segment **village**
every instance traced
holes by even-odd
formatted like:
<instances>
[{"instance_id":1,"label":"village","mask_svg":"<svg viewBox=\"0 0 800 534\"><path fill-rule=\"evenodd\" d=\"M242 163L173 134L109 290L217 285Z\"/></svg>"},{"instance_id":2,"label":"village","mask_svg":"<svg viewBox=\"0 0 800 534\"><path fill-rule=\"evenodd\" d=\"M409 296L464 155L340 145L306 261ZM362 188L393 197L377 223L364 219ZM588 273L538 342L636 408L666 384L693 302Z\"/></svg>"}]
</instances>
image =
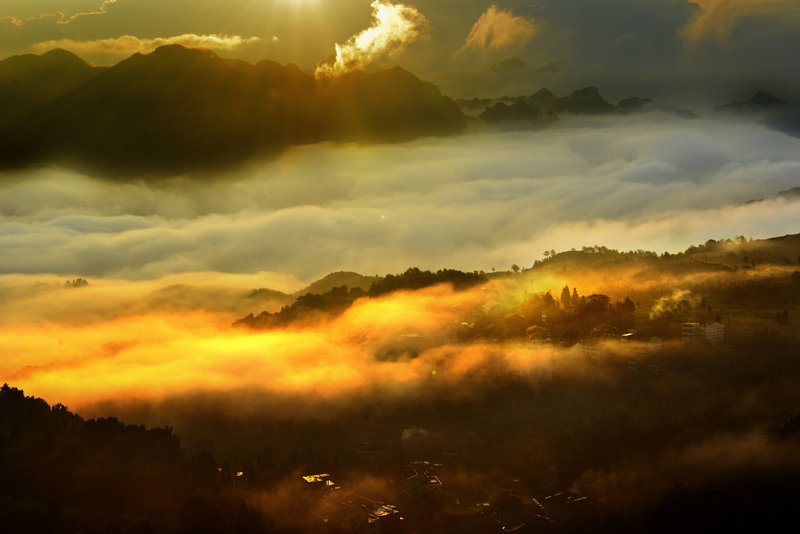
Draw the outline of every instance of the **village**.
<instances>
[{"instance_id":1,"label":"village","mask_svg":"<svg viewBox=\"0 0 800 534\"><path fill-rule=\"evenodd\" d=\"M659 432L651 423L673 409L688 414L693 404L671 393L658 400L646 392L647 402L632 411L626 402L642 397L642 391L691 370L703 353L713 362L732 355L725 343L725 326L718 321L669 324L674 336L666 339L641 333L634 327L634 304L628 299L612 307L604 295L576 298L578 305L560 306L547 295L529 297L521 307L513 310L492 299L455 327L458 338L472 343L487 335L498 347L509 341L554 354L522 373L496 368L487 378L496 389L479 401L439 401L428 410L414 404L387 409L375 404L354 418L341 421L348 437L332 438L339 430L321 431L315 445L294 449L286 470L318 467L326 470L302 472L289 482L308 514L306 519L320 532L571 532L605 516L607 496L583 491L573 480L580 475L580 466L566 467L574 454L590 462L622 452L614 444L639 438L642 427ZM557 337L552 332L563 332L567 321L574 321L589 305L599 309L603 308L592 320L609 320L578 335L572 330ZM390 358L417 354L425 349L422 337L409 332ZM602 376L601 385L575 381L576 369ZM528 326L519 311L526 306L543 324ZM351 452L331 455L324 448L328 438ZM586 432L597 433L598 442L567 443ZM606 427L620 424L617 440L604 434ZM651 324L642 330L652 332Z\"/></svg>"}]
</instances>

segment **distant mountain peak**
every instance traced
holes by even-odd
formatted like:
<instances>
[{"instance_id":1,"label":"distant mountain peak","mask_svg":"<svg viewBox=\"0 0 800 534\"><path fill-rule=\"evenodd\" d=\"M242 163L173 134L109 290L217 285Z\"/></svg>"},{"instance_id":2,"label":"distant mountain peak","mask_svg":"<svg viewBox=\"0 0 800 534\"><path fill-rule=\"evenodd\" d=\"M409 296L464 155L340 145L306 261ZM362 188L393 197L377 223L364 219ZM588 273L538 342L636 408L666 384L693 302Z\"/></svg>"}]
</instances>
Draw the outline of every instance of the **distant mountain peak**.
<instances>
[{"instance_id":1,"label":"distant mountain peak","mask_svg":"<svg viewBox=\"0 0 800 534\"><path fill-rule=\"evenodd\" d=\"M557 111L559 104L559 100L557 96L545 87L543 87L528 98L529 102L540 108L544 111L551 113L555 113Z\"/></svg>"},{"instance_id":2,"label":"distant mountain peak","mask_svg":"<svg viewBox=\"0 0 800 534\"><path fill-rule=\"evenodd\" d=\"M547 87L542 87L542 88L532 95L531 98L557 98L555 94L550 91Z\"/></svg>"},{"instance_id":3,"label":"distant mountain peak","mask_svg":"<svg viewBox=\"0 0 800 534\"><path fill-rule=\"evenodd\" d=\"M0 137L5 143L0 152L0 168L14 168L45 161L68 161L126 173L168 173L197 168L218 168L271 154L288 146L330 140L389 141L456 133L467 127L462 113L452 101L442 96L438 88L399 66L379 72L353 72L322 83L293 65L285 67L267 60L254 64L239 60L224 59L207 50L167 44L147 54L135 54L109 68L93 68L66 50L54 50L41 57L31 54L0 61Z\"/></svg>"},{"instance_id":4,"label":"distant mountain peak","mask_svg":"<svg viewBox=\"0 0 800 534\"><path fill-rule=\"evenodd\" d=\"M159 58L160 57L180 58L204 56L210 58L217 58L218 56L210 50L202 48L190 48L177 44L167 44L159 47L149 54L148 56Z\"/></svg>"},{"instance_id":5,"label":"distant mountain peak","mask_svg":"<svg viewBox=\"0 0 800 534\"><path fill-rule=\"evenodd\" d=\"M78 61L82 63L86 63L82 59L75 54L69 51L62 48L54 48L40 55L40 57L45 58L56 58L64 60L71 60Z\"/></svg>"},{"instance_id":6,"label":"distant mountain peak","mask_svg":"<svg viewBox=\"0 0 800 534\"><path fill-rule=\"evenodd\" d=\"M614 107L603 99L597 87L593 86L589 86L573 91L570 96L559 99L560 109L571 113L586 114L592 114L607 113L613 111Z\"/></svg>"},{"instance_id":7,"label":"distant mountain peak","mask_svg":"<svg viewBox=\"0 0 800 534\"><path fill-rule=\"evenodd\" d=\"M570 95L574 98L593 99L602 98L598 88L594 86L589 86L581 89L576 90Z\"/></svg>"},{"instance_id":8,"label":"distant mountain peak","mask_svg":"<svg viewBox=\"0 0 800 534\"><path fill-rule=\"evenodd\" d=\"M528 66L523 60L517 57L513 57L492 65L489 69L491 72L498 73L514 73L526 70Z\"/></svg>"},{"instance_id":9,"label":"distant mountain peak","mask_svg":"<svg viewBox=\"0 0 800 534\"><path fill-rule=\"evenodd\" d=\"M32 54L27 54L8 57L0 62L1 64L11 68L45 69L60 68L90 68L89 64L73 53L61 48L54 48L40 55Z\"/></svg>"},{"instance_id":10,"label":"distant mountain peak","mask_svg":"<svg viewBox=\"0 0 800 534\"><path fill-rule=\"evenodd\" d=\"M769 93L762 90L758 90L749 101L745 102L753 105L762 106L781 106L788 103L775 97Z\"/></svg>"},{"instance_id":11,"label":"distant mountain peak","mask_svg":"<svg viewBox=\"0 0 800 534\"><path fill-rule=\"evenodd\" d=\"M743 101L733 101L717 107L717 109L727 111L755 111L784 106L787 102L777 98L763 90L758 90L749 100Z\"/></svg>"}]
</instances>

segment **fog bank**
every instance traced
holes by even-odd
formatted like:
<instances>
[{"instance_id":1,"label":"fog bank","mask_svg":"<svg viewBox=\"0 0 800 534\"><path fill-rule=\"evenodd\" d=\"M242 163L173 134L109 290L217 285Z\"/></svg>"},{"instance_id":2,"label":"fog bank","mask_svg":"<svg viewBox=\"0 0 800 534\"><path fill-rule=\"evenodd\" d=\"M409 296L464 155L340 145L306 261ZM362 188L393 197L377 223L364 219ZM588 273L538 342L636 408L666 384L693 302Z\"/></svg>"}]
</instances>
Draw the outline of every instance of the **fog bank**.
<instances>
[{"instance_id":1,"label":"fog bank","mask_svg":"<svg viewBox=\"0 0 800 534\"><path fill-rule=\"evenodd\" d=\"M705 240L739 235L765 237L800 231L796 201L788 198L745 204L800 185L800 140L740 119L703 119L691 121L650 113L630 119L608 118L564 120L546 130L477 134L388 145L316 145L293 149L277 160L213 177L184 176L158 182L132 181L120 182L50 168L3 176L0 191L0 272L150 279L176 273L211 271L238 273L272 272L290 274L305 282L341 268L371 275L402 271L409 266L471 270L507 269L512 263L527 267L546 250L601 244L615 248L675 251Z\"/></svg>"}]
</instances>

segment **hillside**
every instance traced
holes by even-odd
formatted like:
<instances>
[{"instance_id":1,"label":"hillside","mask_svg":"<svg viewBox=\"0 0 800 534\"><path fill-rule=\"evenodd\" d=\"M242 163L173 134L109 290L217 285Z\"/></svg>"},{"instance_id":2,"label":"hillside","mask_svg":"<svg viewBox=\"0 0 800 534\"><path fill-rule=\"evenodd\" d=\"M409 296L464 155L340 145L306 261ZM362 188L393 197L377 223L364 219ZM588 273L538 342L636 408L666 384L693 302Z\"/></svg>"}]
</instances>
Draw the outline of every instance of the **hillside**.
<instances>
[{"instance_id":1,"label":"hillside","mask_svg":"<svg viewBox=\"0 0 800 534\"><path fill-rule=\"evenodd\" d=\"M0 128L7 127L21 120L37 109L48 104L88 82L103 72L106 69L91 66L70 52L60 49L55 49L39 56L32 54L10 57L0 62Z\"/></svg>"},{"instance_id":2,"label":"hillside","mask_svg":"<svg viewBox=\"0 0 800 534\"><path fill-rule=\"evenodd\" d=\"M339 271L327 275L295 293L295 297L307 294L321 294L329 291L336 287L343 286L350 288L360 288L366 291L369 289L373 282L377 281L380 277L372 276L366 276L350 271Z\"/></svg>"},{"instance_id":3,"label":"hillside","mask_svg":"<svg viewBox=\"0 0 800 534\"><path fill-rule=\"evenodd\" d=\"M356 72L321 82L292 65L282 66L266 60L255 64L223 59L209 51L166 45L147 55L137 54L107 69L93 69L68 52L57 51L39 56L12 57L0 63L0 116L10 117L0 125L0 167L15 167L56 162L122 173L150 172L159 173L228 166L293 145L330 140L355 141L391 141L456 133L466 126L459 108L436 88L399 67L376 73ZM21 107L14 87L22 87L29 97Z\"/></svg>"},{"instance_id":4,"label":"hillside","mask_svg":"<svg viewBox=\"0 0 800 534\"><path fill-rule=\"evenodd\" d=\"M412 290L448 283L458 292L489 282L500 284L486 294L487 307L482 310L465 310L462 320L471 327L459 334L462 339L522 338L526 328L545 326L542 317L547 316L547 326L555 341L568 345L593 334L593 329L610 326L618 333L630 328L667 338L679 336L681 321L711 322L724 319L736 331L750 334L766 328L790 336L800 314L795 298L800 292L800 233L775 238L754 240L742 237L717 241L711 240L676 254L643 251L620 251L599 246L561 252L548 251L546 258L519 272L469 273L444 269L435 273L412 268L401 274L370 278L351 273L333 273L295 294L295 300L274 313L265 311L240 318L234 324L254 329L280 328L292 324L312 324L340 315L360 298L375 298L403 290ZM567 300L557 300L561 286L552 286L548 292L531 293L529 288L541 285L541 280L558 280L557 284L566 283L574 291Z\"/></svg>"}]
</instances>

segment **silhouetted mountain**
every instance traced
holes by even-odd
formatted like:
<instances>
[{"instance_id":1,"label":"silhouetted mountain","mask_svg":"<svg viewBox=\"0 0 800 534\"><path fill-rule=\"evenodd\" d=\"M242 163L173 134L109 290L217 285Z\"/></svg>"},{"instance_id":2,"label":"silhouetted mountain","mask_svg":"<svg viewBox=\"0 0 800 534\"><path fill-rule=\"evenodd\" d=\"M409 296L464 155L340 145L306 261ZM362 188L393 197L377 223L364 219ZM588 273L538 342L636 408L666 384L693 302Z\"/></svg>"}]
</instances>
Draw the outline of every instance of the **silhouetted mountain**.
<instances>
[{"instance_id":1,"label":"silhouetted mountain","mask_svg":"<svg viewBox=\"0 0 800 534\"><path fill-rule=\"evenodd\" d=\"M558 109L558 97L552 93L549 89L543 87L543 88L538 91L529 97L528 98L529 103L537 106L544 111L550 113L555 113Z\"/></svg>"},{"instance_id":2,"label":"silhouetted mountain","mask_svg":"<svg viewBox=\"0 0 800 534\"><path fill-rule=\"evenodd\" d=\"M616 107L603 99L596 87L588 87L574 92L569 96L559 98L545 87L530 96L504 97L497 99L481 99L457 100L458 105L465 111L473 113L480 112L479 118L491 124L516 121L518 123L529 121L537 125L543 124L545 120L551 121L557 119L559 113L584 114L588 115L617 113L624 115L654 111L672 114L688 119L698 118L697 113L692 110L659 104L648 98L632 97L620 100ZM540 117L538 111L542 112Z\"/></svg>"},{"instance_id":3,"label":"silhouetted mountain","mask_svg":"<svg viewBox=\"0 0 800 534\"><path fill-rule=\"evenodd\" d=\"M360 288L364 290L368 290L374 282L381 278L377 276L365 276L355 272L347 271L340 271L331 273L312 283L303 289L295 293L296 296L302 295L310 293L315 294L321 294L327 292L336 287L343 286L350 288Z\"/></svg>"},{"instance_id":4,"label":"silhouetted mountain","mask_svg":"<svg viewBox=\"0 0 800 534\"><path fill-rule=\"evenodd\" d=\"M455 102L464 113L479 113L484 111L496 102L496 99L486 98L479 98L466 99L456 99Z\"/></svg>"},{"instance_id":5,"label":"silhouetted mountain","mask_svg":"<svg viewBox=\"0 0 800 534\"><path fill-rule=\"evenodd\" d=\"M558 105L559 111L576 114L595 114L610 113L614 111L614 106L603 99L596 87L586 87L575 91L568 97L559 98Z\"/></svg>"},{"instance_id":6,"label":"silhouetted mountain","mask_svg":"<svg viewBox=\"0 0 800 534\"><path fill-rule=\"evenodd\" d=\"M786 102L777 98L765 91L759 90L749 100L743 101L733 101L723 105L717 106L717 110L738 112L745 111L764 111L786 105Z\"/></svg>"},{"instance_id":7,"label":"silhouetted mountain","mask_svg":"<svg viewBox=\"0 0 800 534\"><path fill-rule=\"evenodd\" d=\"M289 295L280 291L268 288L259 288L257 289L253 289L248 295L248 297L261 300L284 300L288 301L291 299Z\"/></svg>"},{"instance_id":8,"label":"silhouetted mountain","mask_svg":"<svg viewBox=\"0 0 800 534\"><path fill-rule=\"evenodd\" d=\"M447 97L443 97L436 86L422 81L411 73L398 66L378 73L351 72L317 84L317 99L321 107L320 115L324 117L326 137L337 139L383 139L387 140L408 139L421 135L443 135L455 133L465 126L463 115L457 105Z\"/></svg>"},{"instance_id":9,"label":"silhouetted mountain","mask_svg":"<svg viewBox=\"0 0 800 534\"><path fill-rule=\"evenodd\" d=\"M133 171L167 171L232 164L249 157L291 145L332 139L351 140L391 140L455 133L466 125L462 114L454 103L441 95L434 85L423 82L407 71L397 68L373 74L356 72L320 83L297 67L264 60L254 65L241 61L223 59L208 51L167 45L147 55L136 54L108 69L93 69L74 56L63 51L13 60L7 70L18 72L17 83L33 87L30 92L47 83L49 99L39 99L0 130L0 164L7 167L56 161L93 165L112 170ZM0 115L6 115L13 102L8 97L0 101ZM38 66L22 68L16 64Z\"/></svg>"},{"instance_id":10,"label":"silhouetted mountain","mask_svg":"<svg viewBox=\"0 0 800 534\"><path fill-rule=\"evenodd\" d=\"M495 123L511 121L523 121L538 124L543 124L546 120L544 114L540 108L534 105L530 105L524 99L519 99L509 106L502 102L499 102L493 105L480 114L479 117L486 122Z\"/></svg>"},{"instance_id":11,"label":"silhouetted mountain","mask_svg":"<svg viewBox=\"0 0 800 534\"><path fill-rule=\"evenodd\" d=\"M103 68L92 67L73 54L62 49L54 49L42 55L29 54L10 57L0 62L0 127L15 122L32 110L63 95L84 84L102 72Z\"/></svg>"},{"instance_id":12,"label":"silhouetted mountain","mask_svg":"<svg viewBox=\"0 0 800 534\"><path fill-rule=\"evenodd\" d=\"M764 107L768 107L781 106L786 104L786 102L775 97L768 93L764 91L758 91L747 103L751 105Z\"/></svg>"}]
</instances>

